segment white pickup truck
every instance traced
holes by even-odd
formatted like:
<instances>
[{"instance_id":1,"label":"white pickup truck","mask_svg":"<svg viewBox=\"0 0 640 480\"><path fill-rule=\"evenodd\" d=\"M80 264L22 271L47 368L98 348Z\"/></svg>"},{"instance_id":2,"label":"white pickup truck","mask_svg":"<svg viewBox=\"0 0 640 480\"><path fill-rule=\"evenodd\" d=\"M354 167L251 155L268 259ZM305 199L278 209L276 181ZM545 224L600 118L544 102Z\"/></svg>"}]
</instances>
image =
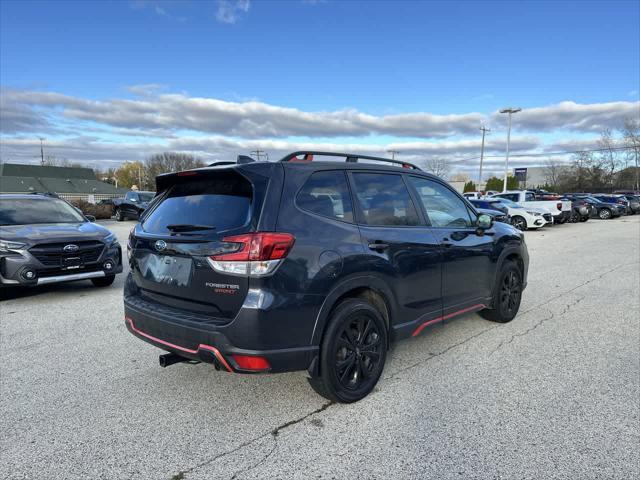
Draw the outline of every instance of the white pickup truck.
<instances>
[{"instance_id":1,"label":"white pickup truck","mask_svg":"<svg viewBox=\"0 0 640 480\"><path fill-rule=\"evenodd\" d=\"M546 208L552 215L554 223L564 223L570 219L572 211L571 201L553 200L536 200L534 192L526 191L514 191L507 191L496 194L491 198L505 198L515 202L525 207Z\"/></svg>"}]
</instances>

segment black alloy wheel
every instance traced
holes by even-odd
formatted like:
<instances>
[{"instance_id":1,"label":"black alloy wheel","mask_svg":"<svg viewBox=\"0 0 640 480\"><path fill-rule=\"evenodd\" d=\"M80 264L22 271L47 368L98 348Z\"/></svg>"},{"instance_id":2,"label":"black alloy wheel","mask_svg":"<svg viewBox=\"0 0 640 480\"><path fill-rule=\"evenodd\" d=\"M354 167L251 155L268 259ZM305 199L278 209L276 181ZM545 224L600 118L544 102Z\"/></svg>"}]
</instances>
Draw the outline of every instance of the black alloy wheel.
<instances>
[{"instance_id":1,"label":"black alloy wheel","mask_svg":"<svg viewBox=\"0 0 640 480\"><path fill-rule=\"evenodd\" d=\"M512 261L506 261L498 277L494 290L493 298L491 307L480 312L480 315L489 320L501 323L506 323L512 320L518 313L521 301L523 288L522 281L522 273L516 262Z\"/></svg>"},{"instance_id":2,"label":"black alloy wheel","mask_svg":"<svg viewBox=\"0 0 640 480\"><path fill-rule=\"evenodd\" d=\"M500 310L507 316L515 316L520 303L522 290L521 287L521 282L517 271L512 269L503 276L500 294Z\"/></svg>"},{"instance_id":3,"label":"black alloy wheel","mask_svg":"<svg viewBox=\"0 0 640 480\"><path fill-rule=\"evenodd\" d=\"M311 385L317 393L332 401L347 403L358 401L370 393L378 382L384 367L387 349L387 330L386 325L379 311L367 301L357 298L352 298L341 302L330 317L328 326L323 338L320 351L320 371L318 376L308 379Z\"/></svg>"}]
</instances>

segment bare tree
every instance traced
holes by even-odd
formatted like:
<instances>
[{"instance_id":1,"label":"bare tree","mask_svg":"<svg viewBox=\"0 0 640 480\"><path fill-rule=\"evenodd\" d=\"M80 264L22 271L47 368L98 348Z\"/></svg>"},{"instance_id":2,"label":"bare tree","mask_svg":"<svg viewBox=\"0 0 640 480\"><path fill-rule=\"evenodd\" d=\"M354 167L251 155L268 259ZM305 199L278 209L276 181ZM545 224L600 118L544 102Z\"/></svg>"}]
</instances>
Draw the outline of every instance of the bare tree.
<instances>
[{"instance_id":1,"label":"bare tree","mask_svg":"<svg viewBox=\"0 0 640 480\"><path fill-rule=\"evenodd\" d=\"M562 175L566 169L566 165L564 165L557 161L550 158L544 162L544 174L546 183L554 189L558 189Z\"/></svg>"},{"instance_id":2,"label":"bare tree","mask_svg":"<svg viewBox=\"0 0 640 480\"><path fill-rule=\"evenodd\" d=\"M640 146L640 118L637 119L630 118L626 119L622 128L620 131L624 139L625 146L629 147L627 154L627 162L630 156L635 166L635 190L640 190L640 173L639 168Z\"/></svg>"},{"instance_id":3,"label":"bare tree","mask_svg":"<svg viewBox=\"0 0 640 480\"><path fill-rule=\"evenodd\" d=\"M447 159L443 158L431 158L426 160L425 164L425 168L427 172L431 173L436 176L443 178L445 178L451 170L451 164Z\"/></svg>"},{"instance_id":4,"label":"bare tree","mask_svg":"<svg viewBox=\"0 0 640 480\"><path fill-rule=\"evenodd\" d=\"M153 188L155 184L155 177L163 173L173 172L201 167L205 165L201 159L197 158L192 155L188 154L173 152L163 152L165 153L155 154L145 160L145 188Z\"/></svg>"},{"instance_id":5,"label":"bare tree","mask_svg":"<svg viewBox=\"0 0 640 480\"><path fill-rule=\"evenodd\" d=\"M615 173L620 167L620 162L619 153L616 149L616 143L611 130L606 128L601 134L600 138L597 143L599 148L603 150L599 154L599 159L601 164L601 168L606 171L606 181L610 186L612 191L615 179Z\"/></svg>"}]
</instances>

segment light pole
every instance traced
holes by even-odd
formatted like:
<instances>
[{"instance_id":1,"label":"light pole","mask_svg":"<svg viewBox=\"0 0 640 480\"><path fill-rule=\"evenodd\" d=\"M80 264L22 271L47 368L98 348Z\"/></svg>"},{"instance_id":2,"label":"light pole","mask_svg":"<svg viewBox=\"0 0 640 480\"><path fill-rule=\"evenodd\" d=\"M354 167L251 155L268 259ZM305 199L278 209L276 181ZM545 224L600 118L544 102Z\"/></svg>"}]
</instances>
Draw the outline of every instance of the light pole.
<instances>
[{"instance_id":1,"label":"light pole","mask_svg":"<svg viewBox=\"0 0 640 480\"><path fill-rule=\"evenodd\" d=\"M479 186L482 182L482 177L483 161L484 153L485 137L486 133L492 131L483 125L480 129L482 132L482 140L481 149L480 166L479 171L478 188L480 188Z\"/></svg>"},{"instance_id":2,"label":"light pole","mask_svg":"<svg viewBox=\"0 0 640 480\"><path fill-rule=\"evenodd\" d=\"M510 148L510 138L512 119L512 114L516 113L521 111L521 108L516 108L511 107L500 110L500 113L508 113L508 131L506 152L505 167L504 180L503 187L503 191L507 190L508 167Z\"/></svg>"},{"instance_id":3,"label":"light pole","mask_svg":"<svg viewBox=\"0 0 640 480\"><path fill-rule=\"evenodd\" d=\"M390 153L392 157L392 160L395 160L395 156L400 153L399 151L395 150L388 150L387 153Z\"/></svg>"}]
</instances>

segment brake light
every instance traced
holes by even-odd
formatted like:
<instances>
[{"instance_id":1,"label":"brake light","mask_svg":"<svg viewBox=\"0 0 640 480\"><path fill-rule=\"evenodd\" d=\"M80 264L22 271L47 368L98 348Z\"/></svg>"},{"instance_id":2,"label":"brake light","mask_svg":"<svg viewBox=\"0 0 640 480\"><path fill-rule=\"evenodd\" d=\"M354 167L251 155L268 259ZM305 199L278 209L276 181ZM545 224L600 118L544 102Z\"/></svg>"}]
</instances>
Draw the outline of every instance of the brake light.
<instances>
[{"instance_id":1,"label":"brake light","mask_svg":"<svg viewBox=\"0 0 640 480\"><path fill-rule=\"evenodd\" d=\"M260 232L226 237L222 241L228 244L225 248L229 251L214 255L207 259L214 270L223 273L239 275L262 276L272 273L283 259L287 256L295 241L295 237L287 233Z\"/></svg>"},{"instance_id":2,"label":"brake light","mask_svg":"<svg viewBox=\"0 0 640 480\"><path fill-rule=\"evenodd\" d=\"M563 203L559 202L557 204L557 209L561 211L562 209L562 204Z\"/></svg>"},{"instance_id":3,"label":"brake light","mask_svg":"<svg viewBox=\"0 0 640 480\"><path fill-rule=\"evenodd\" d=\"M195 176L199 175L198 172L192 171L184 171L176 173L176 176Z\"/></svg>"},{"instance_id":4,"label":"brake light","mask_svg":"<svg viewBox=\"0 0 640 480\"><path fill-rule=\"evenodd\" d=\"M271 368L269 362L264 357L256 356L248 356L244 355L232 354L233 358L238 365L239 368L246 370L260 371L267 370Z\"/></svg>"}]
</instances>

